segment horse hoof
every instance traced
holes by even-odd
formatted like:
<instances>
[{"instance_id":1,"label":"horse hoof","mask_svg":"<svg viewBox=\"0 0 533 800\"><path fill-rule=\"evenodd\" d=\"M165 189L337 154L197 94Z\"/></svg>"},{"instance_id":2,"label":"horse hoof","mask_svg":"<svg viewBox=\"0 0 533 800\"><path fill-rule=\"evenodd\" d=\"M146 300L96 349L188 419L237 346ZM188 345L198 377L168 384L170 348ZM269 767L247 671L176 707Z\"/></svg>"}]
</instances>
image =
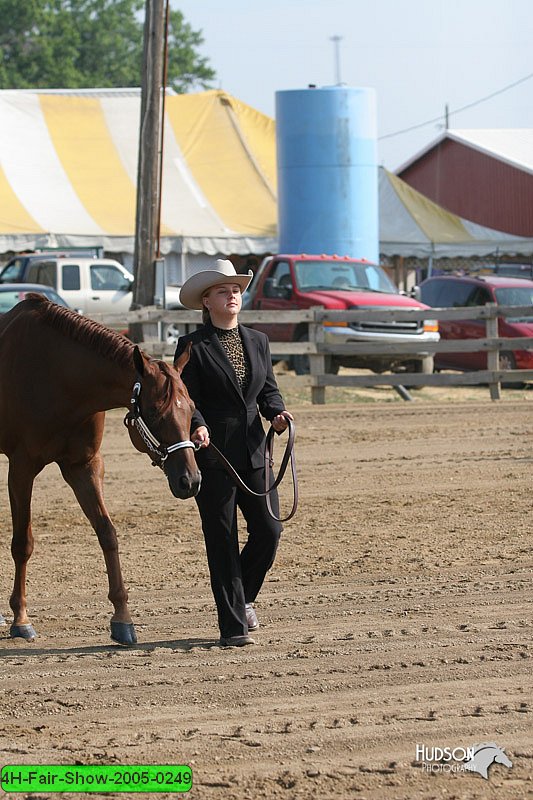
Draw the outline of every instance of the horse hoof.
<instances>
[{"instance_id":1,"label":"horse hoof","mask_svg":"<svg viewBox=\"0 0 533 800\"><path fill-rule=\"evenodd\" d=\"M10 636L13 638L22 638L28 641L33 641L37 636L36 632L32 624L17 624L13 623L10 628Z\"/></svg>"},{"instance_id":2,"label":"horse hoof","mask_svg":"<svg viewBox=\"0 0 533 800\"><path fill-rule=\"evenodd\" d=\"M116 642L123 645L133 645L137 643L137 637L133 623L125 623L113 621L111 623L111 639Z\"/></svg>"}]
</instances>

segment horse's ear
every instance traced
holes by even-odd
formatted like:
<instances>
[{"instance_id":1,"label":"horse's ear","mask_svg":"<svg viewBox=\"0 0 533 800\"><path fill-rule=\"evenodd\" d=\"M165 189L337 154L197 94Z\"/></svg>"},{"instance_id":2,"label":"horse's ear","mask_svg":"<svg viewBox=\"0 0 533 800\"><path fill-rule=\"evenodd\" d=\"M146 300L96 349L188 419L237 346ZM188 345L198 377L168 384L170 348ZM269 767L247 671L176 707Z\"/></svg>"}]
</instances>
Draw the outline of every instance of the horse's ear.
<instances>
[{"instance_id":1,"label":"horse's ear","mask_svg":"<svg viewBox=\"0 0 533 800\"><path fill-rule=\"evenodd\" d=\"M134 365L136 370L139 375L144 375L145 369L144 357L141 351L137 345L135 345L133 353L133 357Z\"/></svg>"},{"instance_id":2,"label":"horse's ear","mask_svg":"<svg viewBox=\"0 0 533 800\"><path fill-rule=\"evenodd\" d=\"M175 368L180 375L185 366L189 360L192 348L192 344L190 341L181 355L175 360L174 365Z\"/></svg>"}]
</instances>

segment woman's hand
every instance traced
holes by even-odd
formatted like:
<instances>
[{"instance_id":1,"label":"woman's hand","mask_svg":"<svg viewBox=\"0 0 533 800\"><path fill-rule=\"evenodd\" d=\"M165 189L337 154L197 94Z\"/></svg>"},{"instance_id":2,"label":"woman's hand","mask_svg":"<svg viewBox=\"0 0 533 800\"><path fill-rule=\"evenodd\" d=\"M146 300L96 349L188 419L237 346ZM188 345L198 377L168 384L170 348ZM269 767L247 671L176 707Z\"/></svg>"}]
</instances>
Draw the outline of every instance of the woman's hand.
<instances>
[{"instance_id":1,"label":"woman's hand","mask_svg":"<svg viewBox=\"0 0 533 800\"><path fill-rule=\"evenodd\" d=\"M210 439L208 429L204 426L199 426L193 433L191 437L192 442L200 448L208 447L210 443Z\"/></svg>"},{"instance_id":2,"label":"woman's hand","mask_svg":"<svg viewBox=\"0 0 533 800\"><path fill-rule=\"evenodd\" d=\"M271 423L274 430L278 433L283 432L288 426L288 420L294 420L293 415L288 411L284 411L274 417Z\"/></svg>"}]
</instances>

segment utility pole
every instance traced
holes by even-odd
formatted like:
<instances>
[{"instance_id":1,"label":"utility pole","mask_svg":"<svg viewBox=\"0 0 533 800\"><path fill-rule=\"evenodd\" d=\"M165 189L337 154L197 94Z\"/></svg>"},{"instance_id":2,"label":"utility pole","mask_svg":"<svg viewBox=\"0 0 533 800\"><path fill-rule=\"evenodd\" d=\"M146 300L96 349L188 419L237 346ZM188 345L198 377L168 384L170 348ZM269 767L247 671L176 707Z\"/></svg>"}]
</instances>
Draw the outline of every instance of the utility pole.
<instances>
[{"instance_id":1,"label":"utility pole","mask_svg":"<svg viewBox=\"0 0 533 800\"><path fill-rule=\"evenodd\" d=\"M160 188L159 153L161 138L161 95L163 71L163 49L165 14L165 0L146 0L145 11L139 145L134 260L134 274L135 278L132 309L153 304L155 291L155 264L159 222L158 217Z\"/></svg>"},{"instance_id":2,"label":"utility pole","mask_svg":"<svg viewBox=\"0 0 533 800\"><path fill-rule=\"evenodd\" d=\"M336 85L341 85L340 64L340 59L339 44L343 37L335 35L329 38L334 44L335 66L335 79Z\"/></svg>"}]
</instances>

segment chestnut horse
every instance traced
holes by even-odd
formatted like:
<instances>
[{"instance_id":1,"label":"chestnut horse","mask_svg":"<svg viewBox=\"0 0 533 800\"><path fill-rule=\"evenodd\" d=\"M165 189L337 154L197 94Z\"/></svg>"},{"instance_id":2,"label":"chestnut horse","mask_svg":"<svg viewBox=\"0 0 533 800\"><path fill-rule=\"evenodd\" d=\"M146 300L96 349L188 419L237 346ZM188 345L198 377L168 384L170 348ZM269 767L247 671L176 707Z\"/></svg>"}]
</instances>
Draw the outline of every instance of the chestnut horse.
<instances>
[{"instance_id":1,"label":"chestnut horse","mask_svg":"<svg viewBox=\"0 0 533 800\"><path fill-rule=\"evenodd\" d=\"M104 464L100 451L106 410L121 407L131 409L125 420L133 445L163 469L174 497L184 499L194 496L200 488L200 477L189 436L193 405L179 374L189 359L189 352L173 367L163 362L150 359L126 338L83 316L52 303L40 295L32 294L0 319L0 450L9 460L8 481L13 531L11 551L15 566L14 584L10 602L14 617L10 630L11 636L33 640L36 634L27 614L26 587L26 567L33 550L31 519L31 498L34 479L48 463L56 462L95 531L103 553L108 576L109 599L115 610L111 619L111 638L124 645L136 643L136 635L128 607L128 594L122 579L116 532L103 501Z\"/></svg>"}]
</instances>

